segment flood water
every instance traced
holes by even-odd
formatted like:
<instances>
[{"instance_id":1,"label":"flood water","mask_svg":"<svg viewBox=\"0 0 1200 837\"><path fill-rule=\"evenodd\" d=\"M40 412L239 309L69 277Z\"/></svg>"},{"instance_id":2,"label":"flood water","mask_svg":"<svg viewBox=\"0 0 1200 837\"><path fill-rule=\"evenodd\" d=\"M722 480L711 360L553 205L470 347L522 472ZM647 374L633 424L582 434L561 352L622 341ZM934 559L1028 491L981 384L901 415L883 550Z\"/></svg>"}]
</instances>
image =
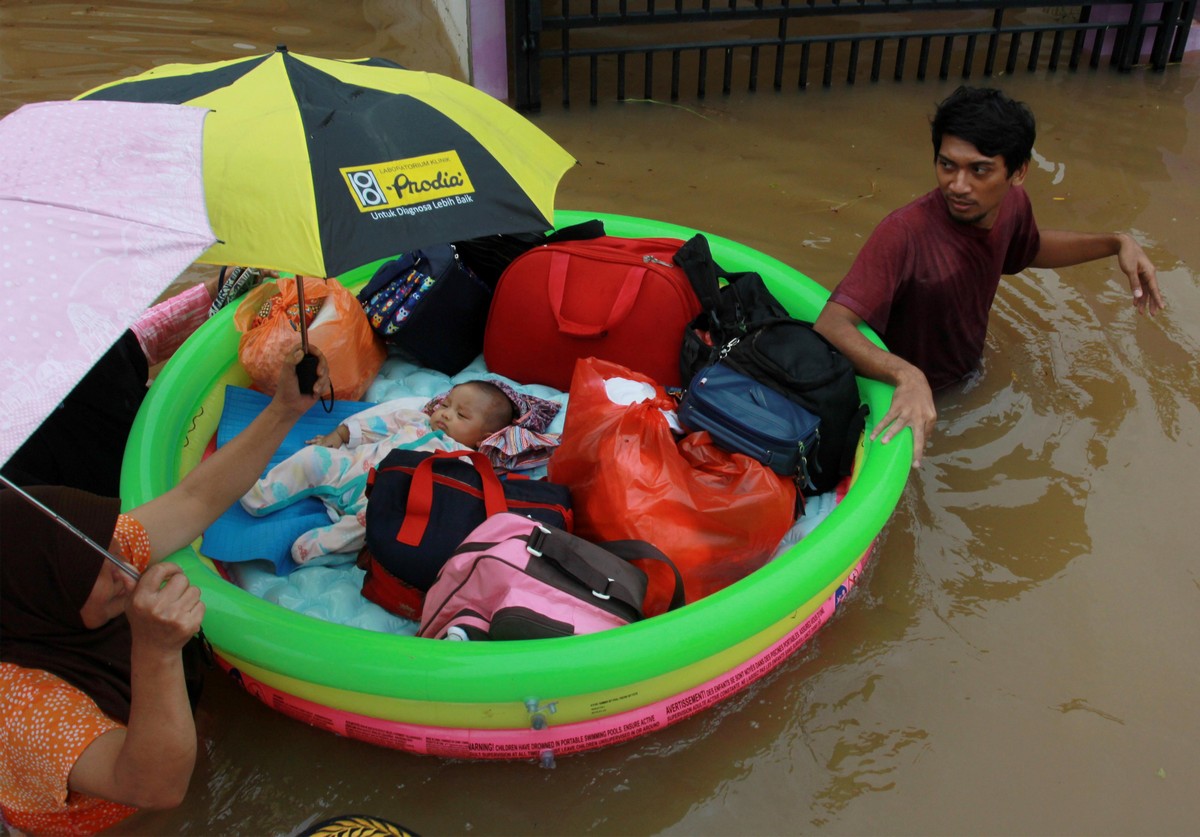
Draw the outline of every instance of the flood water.
<instances>
[{"instance_id":1,"label":"flood water","mask_svg":"<svg viewBox=\"0 0 1200 837\"><path fill-rule=\"evenodd\" d=\"M993 81L1031 105L1040 122L1034 165L1026 182L1042 227L1132 231L1155 260L1170 309L1154 321L1136 315L1113 260L1059 271L1033 270L1005 280L995 305L981 379L940 399L937 435L886 529L871 573L817 639L762 682L708 713L620 747L560 759L554 770L523 763L473 764L406 755L323 733L274 713L214 673L197 716L203 746L189 797L177 811L136 816L114 830L122 834L289 834L332 815L369 812L425 834L1183 834L1200 832L1200 575L1196 530L1200 425L1200 54L1162 73L1091 71L1015 75ZM658 218L748 243L833 287L882 215L934 186L926 118L956 80L709 96L704 102L547 105L535 121L580 161L559 188L558 206ZM380 55L414 67L449 71L443 38L411 2L207 2L39 3L5 0L0 7L0 114L28 101L68 98L102 82L170 61L208 61L267 51L283 41L294 51L337 57Z\"/></svg>"}]
</instances>

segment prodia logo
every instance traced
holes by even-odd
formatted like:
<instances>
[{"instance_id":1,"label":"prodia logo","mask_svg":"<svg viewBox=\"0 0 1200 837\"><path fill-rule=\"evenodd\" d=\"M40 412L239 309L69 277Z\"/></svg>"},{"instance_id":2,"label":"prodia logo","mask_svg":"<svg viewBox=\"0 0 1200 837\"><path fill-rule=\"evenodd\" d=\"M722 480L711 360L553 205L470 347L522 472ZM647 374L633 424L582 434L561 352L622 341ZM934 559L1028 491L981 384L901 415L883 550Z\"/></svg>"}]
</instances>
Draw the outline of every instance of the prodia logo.
<instances>
[{"instance_id":1,"label":"prodia logo","mask_svg":"<svg viewBox=\"0 0 1200 837\"><path fill-rule=\"evenodd\" d=\"M415 205L443 198L474 193L474 188L457 152L451 150L435 154L378 163L367 166L339 168L360 211L369 212Z\"/></svg>"}]
</instances>

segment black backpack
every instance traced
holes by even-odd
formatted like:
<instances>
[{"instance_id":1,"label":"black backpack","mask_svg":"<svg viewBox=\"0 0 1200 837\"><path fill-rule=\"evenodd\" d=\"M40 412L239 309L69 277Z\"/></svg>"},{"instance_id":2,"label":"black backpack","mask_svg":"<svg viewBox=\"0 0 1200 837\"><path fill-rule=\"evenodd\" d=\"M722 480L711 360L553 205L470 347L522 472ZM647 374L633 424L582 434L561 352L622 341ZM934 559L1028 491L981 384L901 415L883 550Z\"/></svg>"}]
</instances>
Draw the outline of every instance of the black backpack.
<instances>
[{"instance_id":1,"label":"black backpack","mask_svg":"<svg viewBox=\"0 0 1200 837\"><path fill-rule=\"evenodd\" d=\"M852 470L858 439L864 428L868 408L861 401L853 367L849 360L813 329L812 324L789 316L756 273L732 274L721 269L712 259L707 241L699 234L682 247L675 259L689 276L704 309L686 333L681 353L683 380L690 381L697 370L718 360L769 386L820 417L820 439L810 475L817 494L831 490ZM727 279L727 286L718 288L718 277Z\"/></svg>"},{"instance_id":2,"label":"black backpack","mask_svg":"<svg viewBox=\"0 0 1200 837\"><path fill-rule=\"evenodd\" d=\"M685 272L701 304L701 312L689 325L684 335L680 358L681 380L686 383L702 368L714 362L716 350L733 339L743 337L761 323L789 317L788 312L767 289L760 275L754 272L732 273L724 270L713 260L708 242L703 235L697 234L685 243L674 256L674 260ZM721 278L728 282L723 288L719 284Z\"/></svg>"},{"instance_id":3,"label":"black backpack","mask_svg":"<svg viewBox=\"0 0 1200 837\"><path fill-rule=\"evenodd\" d=\"M513 260L534 247L558 241L591 239L605 235L602 220L593 219L546 233L531 233L497 234L453 243L463 261L493 290L503 272Z\"/></svg>"},{"instance_id":4,"label":"black backpack","mask_svg":"<svg viewBox=\"0 0 1200 837\"><path fill-rule=\"evenodd\" d=\"M745 337L735 339L721 349L726 364L776 390L820 417L820 437L815 458L817 466L809 470L816 494L831 490L852 470L857 443L865 425L867 406L861 402L853 367L847 359L813 329L812 324L792 318L784 318L760 324Z\"/></svg>"}]
</instances>

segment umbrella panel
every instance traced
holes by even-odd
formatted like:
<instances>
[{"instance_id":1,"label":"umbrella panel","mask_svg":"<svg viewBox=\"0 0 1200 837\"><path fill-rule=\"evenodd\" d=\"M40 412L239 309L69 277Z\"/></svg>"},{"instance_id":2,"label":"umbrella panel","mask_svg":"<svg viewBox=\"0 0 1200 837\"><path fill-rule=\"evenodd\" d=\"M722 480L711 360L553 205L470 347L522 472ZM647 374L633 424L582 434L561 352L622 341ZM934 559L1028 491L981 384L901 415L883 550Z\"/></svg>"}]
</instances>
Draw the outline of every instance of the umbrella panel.
<instances>
[{"instance_id":1,"label":"umbrella panel","mask_svg":"<svg viewBox=\"0 0 1200 837\"><path fill-rule=\"evenodd\" d=\"M422 246L504 232L541 231L552 227L553 197L559 178L575 161L532 123L489 95L444 76L405 70L382 60L343 61L314 58L282 51L226 64L196 65L191 79L187 65L170 65L85 94L87 98L157 97L213 108L206 132L205 180L211 217L221 241L201 257L209 263L254 265L313 275L337 275L362 264Z\"/></svg>"},{"instance_id":2,"label":"umbrella panel","mask_svg":"<svg viewBox=\"0 0 1200 837\"><path fill-rule=\"evenodd\" d=\"M171 105L106 102L57 102L24 106L0 122L0 230L4 243L5 294L0 299L0 328L6 347L0 358L0 465L5 462L147 307L215 239L204 211L200 150L205 111Z\"/></svg>"}]
</instances>

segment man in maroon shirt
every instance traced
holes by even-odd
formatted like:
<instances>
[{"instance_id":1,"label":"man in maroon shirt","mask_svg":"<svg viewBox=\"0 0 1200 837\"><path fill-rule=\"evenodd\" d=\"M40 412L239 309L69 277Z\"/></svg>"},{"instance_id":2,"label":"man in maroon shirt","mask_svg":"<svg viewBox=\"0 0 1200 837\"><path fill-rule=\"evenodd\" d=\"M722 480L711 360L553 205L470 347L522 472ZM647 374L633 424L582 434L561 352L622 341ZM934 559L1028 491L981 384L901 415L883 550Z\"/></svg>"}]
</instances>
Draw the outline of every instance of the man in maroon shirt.
<instances>
[{"instance_id":1,"label":"man in maroon shirt","mask_svg":"<svg viewBox=\"0 0 1200 837\"><path fill-rule=\"evenodd\" d=\"M1164 306L1154 267L1138 243L1124 233L1098 234L1038 230L1024 183L1035 137L1035 120L1027 106L994 89L961 87L939 105L931 125L937 188L885 218L868 239L845 278L838 284L816 321L815 328L852 361L859 374L895 385L891 408L870 434L885 444L907 426L914 434L913 467L917 467L936 420L933 392L958 382L977 367L983 351L989 312L1002 274L1014 274L1028 267L1059 268L1115 255L1128 279L1137 311L1154 315ZM858 330L864 322L879 334L892 353L879 349Z\"/></svg>"}]
</instances>

